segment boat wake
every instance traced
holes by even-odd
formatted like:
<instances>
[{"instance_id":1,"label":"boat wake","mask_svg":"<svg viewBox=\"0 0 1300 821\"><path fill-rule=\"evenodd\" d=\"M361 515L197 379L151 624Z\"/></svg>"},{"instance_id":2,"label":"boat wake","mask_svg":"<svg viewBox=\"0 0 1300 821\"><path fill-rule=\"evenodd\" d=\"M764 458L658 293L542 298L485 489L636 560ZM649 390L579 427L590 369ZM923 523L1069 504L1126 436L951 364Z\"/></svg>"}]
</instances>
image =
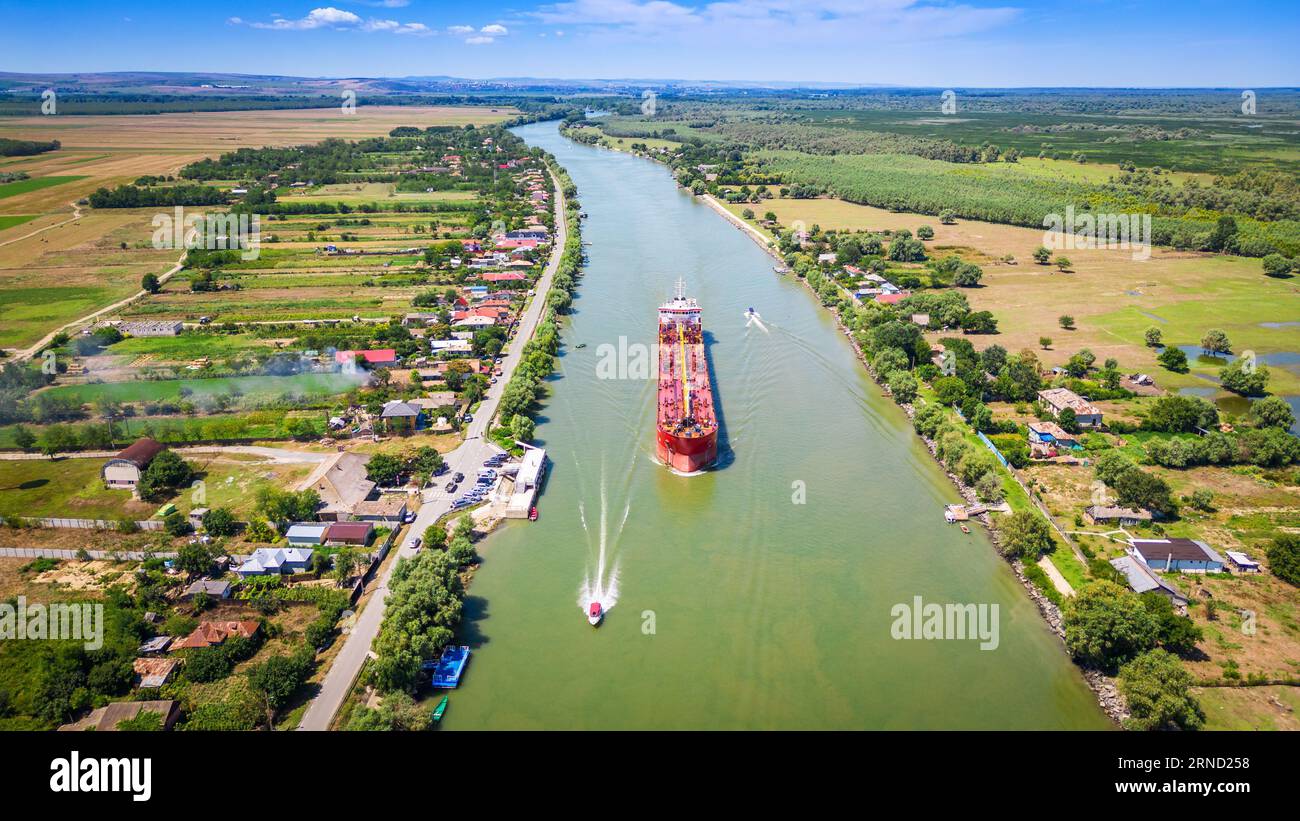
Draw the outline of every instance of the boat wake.
<instances>
[{"instance_id":1,"label":"boat wake","mask_svg":"<svg viewBox=\"0 0 1300 821\"><path fill-rule=\"evenodd\" d=\"M770 333L768 326L764 323L760 314L751 309L745 312L746 322L746 328L756 326L765 333Z\"/></svg>"},{"instance_id":2,"label":"boat wake","mask_svg":"<svg viewBox=\"0 0 1300 821\"><path fill-rule=\"evenodd\" d=\"M594 566L589 566L584 580L579 589L577 603L584 614L589 614L592 603L599 603L601 612L606 613L614 607L618 601L620 572L617 558L611 559L612 548L623 531L630 513L630 501L626 504L611 545L608 524L608 507L603 468L602 469L598 542ZM584 531L591 535L586 518L584 505L579 501L579 515Z\"/></svg>"}]
</instances>

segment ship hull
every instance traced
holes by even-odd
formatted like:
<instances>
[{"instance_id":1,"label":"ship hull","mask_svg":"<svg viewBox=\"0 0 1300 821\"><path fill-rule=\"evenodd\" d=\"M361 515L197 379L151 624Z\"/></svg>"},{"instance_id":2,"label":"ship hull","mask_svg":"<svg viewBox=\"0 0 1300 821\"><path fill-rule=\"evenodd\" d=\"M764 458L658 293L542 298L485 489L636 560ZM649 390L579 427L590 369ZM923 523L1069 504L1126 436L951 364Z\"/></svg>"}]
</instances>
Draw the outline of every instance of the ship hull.
<instances>
[{"instance_id":1,"label":"ship hull","mask_svg":"<svg viewBox=\"0 0 1300 821\"><path fill-rule=\"evenodd\" d=\"M699 472L709 467L716 461L717 455L716 431L703 436L687 438L673 435L662 430L657 430L657 457L660 462L677 472L687 474Z\"/></svg>"}]
</instances>

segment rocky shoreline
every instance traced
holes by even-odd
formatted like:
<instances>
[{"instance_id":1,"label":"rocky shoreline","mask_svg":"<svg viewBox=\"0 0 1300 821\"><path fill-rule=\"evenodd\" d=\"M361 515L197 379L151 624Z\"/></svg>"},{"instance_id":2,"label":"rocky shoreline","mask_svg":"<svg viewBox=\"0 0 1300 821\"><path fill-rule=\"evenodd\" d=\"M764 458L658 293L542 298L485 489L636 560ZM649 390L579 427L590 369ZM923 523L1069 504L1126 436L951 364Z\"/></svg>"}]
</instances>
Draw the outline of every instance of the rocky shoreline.
<instances>
[{"instance_id":1,"label":"rocky shoreline","mask_svg":"<svg viewBox=\"0 0 1300 821\"><path fill-rule=\"evenodd\" d=\"M1114 678L1094 669L1079 667L1084 679L1094 694L1103 712L1118 725L1129 716L1125 700L1118 690ZM1063 617L1059 607L1045 596L1026 575L1021 559L1011 559L1009 565L1050 628L1064 643ZM937 454L937 444L932 440L917 432L932 456L966 502L973 505L979 501L975 492L945 466ZM718 203L706 195L706 202L744 232L780 264L784 265L785 261L754 232ZM885 384L837 313L832 312L840 330L850 342L857 357L874 381L884 388ZM985 527L1000 556L1004 556L999 533L993 528L991 514L986 512L976 517ZM915 410L910 402L899 405L910 419L914 417ZM803 285L809 287L805 278Z\"/></svg>"}]
</instances>

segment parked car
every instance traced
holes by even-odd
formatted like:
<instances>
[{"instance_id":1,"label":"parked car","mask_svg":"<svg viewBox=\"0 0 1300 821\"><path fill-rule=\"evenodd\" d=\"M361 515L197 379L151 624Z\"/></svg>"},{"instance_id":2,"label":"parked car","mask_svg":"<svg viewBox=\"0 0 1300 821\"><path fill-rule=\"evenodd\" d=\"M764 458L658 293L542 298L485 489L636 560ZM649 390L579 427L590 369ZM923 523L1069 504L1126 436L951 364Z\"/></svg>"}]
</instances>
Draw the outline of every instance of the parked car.
<instances>
[{"instance_id":1,"label":"parked car","mask_svg":"<svg viewBox=\"0 0 1300 821\"><path fill-rule=\"evenodd\" d=\"M463 422L468 423L473 421L473 415L466 413L463 417Z\"/></svg>"},{"instance_id":2,"label":"parked car","mask_svg":"<svg viewBox=\"0 0 1300 821\"><path fill-rule=\"evenodd\" d=\"M459 472L456 472L453 477L453 481L456 483L463 481L465 477L463 473Z\"/></svg>"},{"instance_id":3,"label":"parked car","mask_svg":"<svg viewBox=\"0 0 1300 821\"><path fill-rule=\"evenodd\" d=\"M420 548L422 541L421 537L415 537L408 542L408 547L413 550L417 550Z\"/></svg>"},{"instance_id":4,"label":"parked car","mask_svg":"<svg viewBox=\"0 0 1300 821\"><path fill-rule=\"evenodd\" d=\"M454 481L450 481L445 486L445 491L449 493L454 492L458 484Z\"/></svg>"}]
</instances>

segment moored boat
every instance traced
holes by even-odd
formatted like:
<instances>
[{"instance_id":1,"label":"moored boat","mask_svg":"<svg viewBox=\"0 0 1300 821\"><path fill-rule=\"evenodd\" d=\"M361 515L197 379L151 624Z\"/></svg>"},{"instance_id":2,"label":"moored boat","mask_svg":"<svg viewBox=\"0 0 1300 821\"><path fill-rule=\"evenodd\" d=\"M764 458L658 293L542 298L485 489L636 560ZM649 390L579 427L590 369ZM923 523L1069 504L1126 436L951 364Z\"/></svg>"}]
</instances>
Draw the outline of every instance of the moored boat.
<instances>
[{"instance_id":1,"label":"moored boat","mask_svg":"<svg viewBox=\"0 0 1300 821\"><path fill-rule=\"evenodd\" d=\"M432 714L432 719L435 723L440 722L448 705L449 697L444 695L435 708Z\"/></svg>"},{"instance_id":2,"label":"moored boat","mask_svg":"<svg viewBox=\"0 0 1300 821\"><path fill-rule=\"evenodd\" d=\"M529 512L528 519L531 521L537 521L539 515L537 506L533 506Z\"/></svg>"}]
</instances>

